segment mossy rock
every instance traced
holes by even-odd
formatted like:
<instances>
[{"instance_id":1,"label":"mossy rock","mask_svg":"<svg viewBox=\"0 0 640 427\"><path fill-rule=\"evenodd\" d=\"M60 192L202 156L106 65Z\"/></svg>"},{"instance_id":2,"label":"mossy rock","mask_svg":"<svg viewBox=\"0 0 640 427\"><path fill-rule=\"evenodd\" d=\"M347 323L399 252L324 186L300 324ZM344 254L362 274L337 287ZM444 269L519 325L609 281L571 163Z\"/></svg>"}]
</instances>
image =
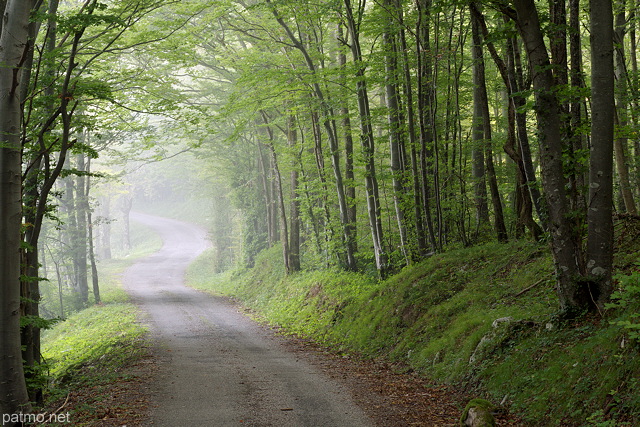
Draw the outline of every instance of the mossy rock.
<instances>
[{"instance_id":1,"label":"mossy rock","mask_svg":"<svg viewBox=\"0 0 640 427\"><path fill-rule=\"evenodd\" d=\"M495 419L493 415L496 409L495 405L488 401L483 399L472 399L467 405L460 419L460 426L477 427L495 427L496 425Z\"/></svg>"}]
</instances>

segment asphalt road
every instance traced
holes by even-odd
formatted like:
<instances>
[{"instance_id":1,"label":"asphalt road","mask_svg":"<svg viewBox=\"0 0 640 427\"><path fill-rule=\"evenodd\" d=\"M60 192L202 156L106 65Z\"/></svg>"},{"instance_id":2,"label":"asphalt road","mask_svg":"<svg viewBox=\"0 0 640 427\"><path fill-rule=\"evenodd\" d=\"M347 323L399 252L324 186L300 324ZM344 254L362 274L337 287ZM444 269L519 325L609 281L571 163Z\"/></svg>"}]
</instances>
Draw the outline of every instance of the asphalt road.
<instances>
[{"instance_id":1,"label":"asphalt road","mask_svg":"<svg viewBox=\"0 0 640 427\"><path fill-rule=\"evenodd\" d=\"M193 225L174 220L135 213L131 218L155 229L163 239L164 245L160 251L139 261L125 272L124 281L129 292L146 313L159 362L159 374L151 380L153 389L151 426L272 426L347 427L370 426L375 424L355 404L345 388L318 370L305 355L288 351L282 343L283 338L274 335L266 328L257 324L224 299L211 296L184 286L184 270L208 245L205 231Z\"/></svg>"}]
</instances>

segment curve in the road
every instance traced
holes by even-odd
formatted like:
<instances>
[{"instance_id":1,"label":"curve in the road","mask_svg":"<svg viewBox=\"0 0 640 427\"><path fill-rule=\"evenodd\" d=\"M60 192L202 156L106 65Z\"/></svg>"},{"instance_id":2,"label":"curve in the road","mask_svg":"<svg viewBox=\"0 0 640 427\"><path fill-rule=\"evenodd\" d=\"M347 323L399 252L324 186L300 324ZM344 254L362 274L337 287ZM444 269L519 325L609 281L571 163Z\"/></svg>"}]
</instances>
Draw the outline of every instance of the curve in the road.
<instances>
[{"instance_id":1,"label":"curve in the road","mask_svg":"<svg viewBox=\"0 0 640 427\"><path fill-rule=\"evenodd\" d=\"M156 379L152 379L154 411L150 425L165 426L271 426L348 427L369 426L374 424L354 403L346 390L299 355L288 352L277 337L242 314L229 302L184 286L184 269L207 247L206 232L199 227L179 221L136 213L131 218L152 228L162 236L164 244L160 251L139 261L125 272L125 285L136 302L148 313L152 339L156 342L160 371Z\"/></svg>"}]
</instances>

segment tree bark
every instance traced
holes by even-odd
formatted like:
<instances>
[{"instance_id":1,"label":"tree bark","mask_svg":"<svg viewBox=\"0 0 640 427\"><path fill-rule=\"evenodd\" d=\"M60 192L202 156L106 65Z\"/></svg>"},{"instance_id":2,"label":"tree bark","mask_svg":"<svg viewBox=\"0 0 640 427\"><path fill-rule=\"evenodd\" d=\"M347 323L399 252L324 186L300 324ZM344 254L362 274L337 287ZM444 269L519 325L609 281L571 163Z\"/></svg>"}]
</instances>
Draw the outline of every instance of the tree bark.
<instances>
[{"instance_id":1,"label":"tree bark","mask_svg":"<svg viewBox=\"0 0 640 427\"><path fill-rule=\"evenodd\" d=\"M258 141L258 161L260 169L260 178L262 185L262 191L266 214L265 223L267 227L267 241L268 247L272 247L278 239L277 232L277 213L274 208L275 206L275 202L273 192L273 187L271 181L271 160L265 156L262 150L263 144Z\"/></svg>"},{"instance_id":2,"label":"tree bark","mask_svg":"<svg viewBox=\"0 0 640 427\"><path fill-rule=\"evenodd\" d=\"M395 29L394 18L390 16L386 20L386 26L383 36L383 41L385 56L385 86L390 152L390 164L392 180L394 205L400 240L400 249L407 266L411 263L413 256L407 240L407 230L404 195L405 191L404 180L405 171L403 161L404 134L403 130L404 124L401 118L401 113L398 88L399 72L397 54L397 33ZM385 0L385 7L389 12L396 9L392 0Z\"/></svg>"},{"instance_id":3,"label":"tree bark","mask_svg":"<svg viewBox=\"0 0 640 427\"><path fill-rule=\"evenodd\" d=\"M88 279L88 226L87 222L88 204L86 197L86 178L83 174L86 167L86 161L84 153L78 153L76 156L76 163L79 174L76 178L75 193L75 209L72 213L76 218L76 236L74 248L75 259L77 279L76 281L77 285L83 305L88 304L88 296L89 292Z\"/></svg>"},{"instance_id":4,"label":"tree bark","mask_svg":"<svg viewBox=\"0 0 640 427\"><path fill-rule=\"evenodd\" d=\"M345 92L345 99L341 100L342 106L341 110L342 122L342 129L344 136L345 164L345 195L347 203L349 220L348 223L351 228L350 233L353 243L353 252L357 253L357 230L356 223L357 217L356 194L356 190L354 170L354 145L352 132L351 115L346 98L348 95L346 90L347 86L346 79L346 72L340 74L341 83ZM346 65L347 59L343 49L340 49L338 55L338 65L342 70ZM343 26L340 22L338 25L338 38L343 39Z\"/></svg>"},{"instance_id":5,"label":"tree bark","mask_svg":"<svg viewBox=\"0 0 640 427\"><path fill-rule=\"evenodd\" d=\"M507 241L508 237L504 219L501 197L499 191L493 160L491 125L487 94L484 55L482 45L482 26L477 13L472 12L471 16L473 47L472 53L473 63L473 100L474 108L473 121L474 125L473 136L474 143L479 145L483 151L485 163L483 166L486 170L487 180L489 185L494 213L494 228L496 232L498 241L503 242ZM483 195L486 197L486 187Z\"/></svg>"},{"instance_id":6,"label":"tree bark","mask_svg":"<svg viewBox=\"0 0 640 427\"><path fill-rule=\"evenodd\" d=\"M567 182L563 165L563 151L559 104L554 91L554 81L536 7L534 0L513 0L517 17L516 23L527 52L535 93L538 133L542 171L542 180L549 211L548 230L550 234L557 281L557 287L561 311L570 317L590 306L591 296L581 280L577 279L581 276L581 249L576 243L573 226L569 219L570 207L568 201L566 189Z\"/></svg>"},{"instance_id":7,"label":"tree bark","mask_svg":"<svg viewBox=\"0 0 640 427\"><path fill-rule=\"evenodd\" d=\"M20 95L21 85L29 83L21 81L23 64L30 48L29 33L29 16L34 3L30 0L8 0L4 12L2 30L0 37L0 61L3 65L0 70L0 272L0 414L12 414L31 409L24 376L20 336L20 264L22 212L22 151L20 134L22 109Z\"/></svg>"},{"instance_id":8,"label":"tree bark","mask_svg":"<svg viewBox=\"0 0 640 427\"><path fill-rule=\"evenodd\" d=\"M624 43L626 23L624 1L618 1L618 10L615 20L615 41L616 45L615 54L615 71L617 84L616 93L616 114L618 130L618 136L614 139L615 162L621 194L624 202L624 207L626 212L633 215L637 215L637 210L631 187L627 150L628 141L626 128L628 125L628 91L626 66L624 50Z\"/></svg>"},{"instance_id":9,"label":"tree bark","mask_svg":"<svg viewBox=\"0 0 640 427\"><path fill-rule=\"evenodd\" d=\"M418 256L424 256L427 252L427 237L425 229L423 214L423 205L421 197L421 174L418 164L418 152L419 144L416 126L412 72L409 60L409 49L406 38L406 31L402 7L400 3L396 1L396 8L398 12L398 18L400 27L399 32L400 52L402 52L403 72L403 84L406 101L406 111L407 131L409 146L411 169L411 178L413 189L414 216L416 240Z\"/></svg>"},{"instance_id":10,"label":"tree bark","mask_svg":"<svg viewBox=\"0 0 640 427\"><path fill-rule=\"evenodd\" d=\"M416 29L418 68L418 116L420 148L420 167L421 171L423 211L428 232L428 236L432 251L441 249L440 240L436 238L436 233L431 210L432 193L431 188L431 176L433 176L434 190L438 187L438 177L433 171L433 151L432 147L434 142L433 131L433 114L432 114L434 95L433 68L431 59L430 26L431 0L416 0L416 5L418 12L418 20Z\"/></svg>"},{"instance_id":11,"label":"tree bark","mask_svg":"<svg viewBox=\"0 0 640 427\"><path fill-rule=\"evenodd\" d=\"M569 0L569 24L570 28L569 35L570 57L571 64L570 75L570 82L573 93L577 89L585 87L584 75L583 71L582 48L580 21L580 0ZM586 113L585 100L583 95L573 95L570 104L570 126L572 129L571 139L570 143L574 154L584 152L584 148L587 144L585 134L579 130L584 129L584 125ZM587 179L584 168L578 161L576 165L579 169L575 171L572 184L575 187L571 190L575 193L574 201L576 204L573 208L582 212L586 212L586 197L583 191L578 190L585 188ZM577 90L578 94L582 91Z\"/></svg>"},{"instance_id":12,"label":"tree bark","mask_svg":"<svg viewBox=\"0 0 640 427\"><path fill-rule=\"evenodd\" d=\"M614 98L613 15L611 0L591 0L591 76L592 84L591 95L592 109L591 142L589 169L589 200L587 218L588 230L586 270L591 288L591 297L601 308L609 298L613 290L612 272L613 254L613 222L612 218L613 200L613 149L615 102Z\"/></svg>"},{"instance_id":13,"label":"tree bark","mask_svg":"<svg viewBox=\"0 0 640 427\"><path fill-rule=\"evenodd\" d=\"M279 168L277 156L274 143L275 138L272 130L269 125L269 121L265 111L260 111L263 119L268 140L267 145L271 154L273 172L275 179L275 189L279 213L280 223L280 232L284 265L286 274L291 274L289 243L289 234L281 175Z\"/></svg>"},{"instance_id":14,"label":"tree bark","mask_svg":"<svg viewBox=\"0 0 640 427\"><path fill-rule=\"evenodd\" d=\"M522 235L524 231L523 227L527 227L536 241L542 234L542 230L532 217L533 209L531 194L527 187L526 168L523 159L522 151L517 143L516 126L516 116L515 97L521 97L513 92L519 88L515 73L515 61L511 39L506 41L506 63L498 54L493 44L489 39L489 35L484 18L475 2L470 2L470 9L472 18L479 25L482 36L504 82L507 92L507 138L503 148L516 165L516 210L518 217L516 224L516 235ZM496 192L492 189L492 195Z\"/></svg>"},{"instance_id":15,"label":"tree bark","mask_svg":"<svg viewBox=\"0 0 640 427\"><path fill-rule=\"evenodd\" d=\"M356 66L356 92L360 117L361 135L365 165L365 186L369 221L372 235L372 239L377 270L382 277L386 276L388 269L388 261L383 241L383 232L380 211L380 202L377 178L374 159L375 143L371 117L369 99L359 38L359 34L350 0L344 0L347 26L350 34L352 55Z\"/></svg>"},{"instance_id":16,"label":"tree bark","mask_svg":"<svg viewBox=\"0 0 640 427\"><path fill-rule=\"evenodd\" d=\"M291 272L295 272L301 270L300 257L300 230L301 226L299 194L298 195L299 175L296 162L295 160L290 173L291 198L290 205L289 252L289 267ZM289 114L287 124L287 137L288 145L295 151L297 143L296 121L295 116Z\"/></svg>"}]
</instances>

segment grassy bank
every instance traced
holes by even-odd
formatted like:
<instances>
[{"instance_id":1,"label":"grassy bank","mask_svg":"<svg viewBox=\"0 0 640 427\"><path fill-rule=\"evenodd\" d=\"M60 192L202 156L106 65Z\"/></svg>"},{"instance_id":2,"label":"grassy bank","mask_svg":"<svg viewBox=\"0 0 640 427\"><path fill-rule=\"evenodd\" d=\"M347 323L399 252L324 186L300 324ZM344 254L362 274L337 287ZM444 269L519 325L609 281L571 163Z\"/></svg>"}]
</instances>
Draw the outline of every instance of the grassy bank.
<instances>
[{"instance_id":1,"label":"grassy bank","mask_svg":"<svg viewBox=\"0 0 640 427\"><path fill-rule=\"evenodd\" d=\"M101 304L88 307L69 316L42 334L42 354L48 370L49 386L45 393L48 406L70 395L84 395L83 400L72 405L70 419L74 420L74 425L88 425L105 411L103 402L111 384L127 381L131 373L129 368L148 355L145 339L146 328L139 323L138 308L130 302L121 282L121 273L138 259L154 252L162 246L161 238L149 229L138 224L132 224L132 251L126 258L101 261L99 265ZM116 411L115 407L108 410Z\"/></svg>"},{"instance_id":2,"label":"grassy bank","mask_svg":"<svg viewBox=\"0 0 640 427\"><path fill-rule=\"evenodd\" d=\"M573 324L562 324L553 317L558 305L554 289L552 261L545 247L533 243L517 242L506 244L493 243L436 255L384 281L378 281L363 275L335 270L322 270L299 273L285 277L278 247L261 253L254 269L222 275L212 274L212 253L204 254L190 269L188 280L193 287L237 298L269 322L285 327L290 332L305 335L345 352L355 352L370 357L402 362L407 367L438 381L455 384L498 403L503 401L532 425L615 425L638 421L640 414L640 399L636 393L640 371L637 339L633 339L633 328L612 324L638 311L638 298L627 298L628 305L608 310L603 316L586 317Z\"/></svg>"}]
</instances>

